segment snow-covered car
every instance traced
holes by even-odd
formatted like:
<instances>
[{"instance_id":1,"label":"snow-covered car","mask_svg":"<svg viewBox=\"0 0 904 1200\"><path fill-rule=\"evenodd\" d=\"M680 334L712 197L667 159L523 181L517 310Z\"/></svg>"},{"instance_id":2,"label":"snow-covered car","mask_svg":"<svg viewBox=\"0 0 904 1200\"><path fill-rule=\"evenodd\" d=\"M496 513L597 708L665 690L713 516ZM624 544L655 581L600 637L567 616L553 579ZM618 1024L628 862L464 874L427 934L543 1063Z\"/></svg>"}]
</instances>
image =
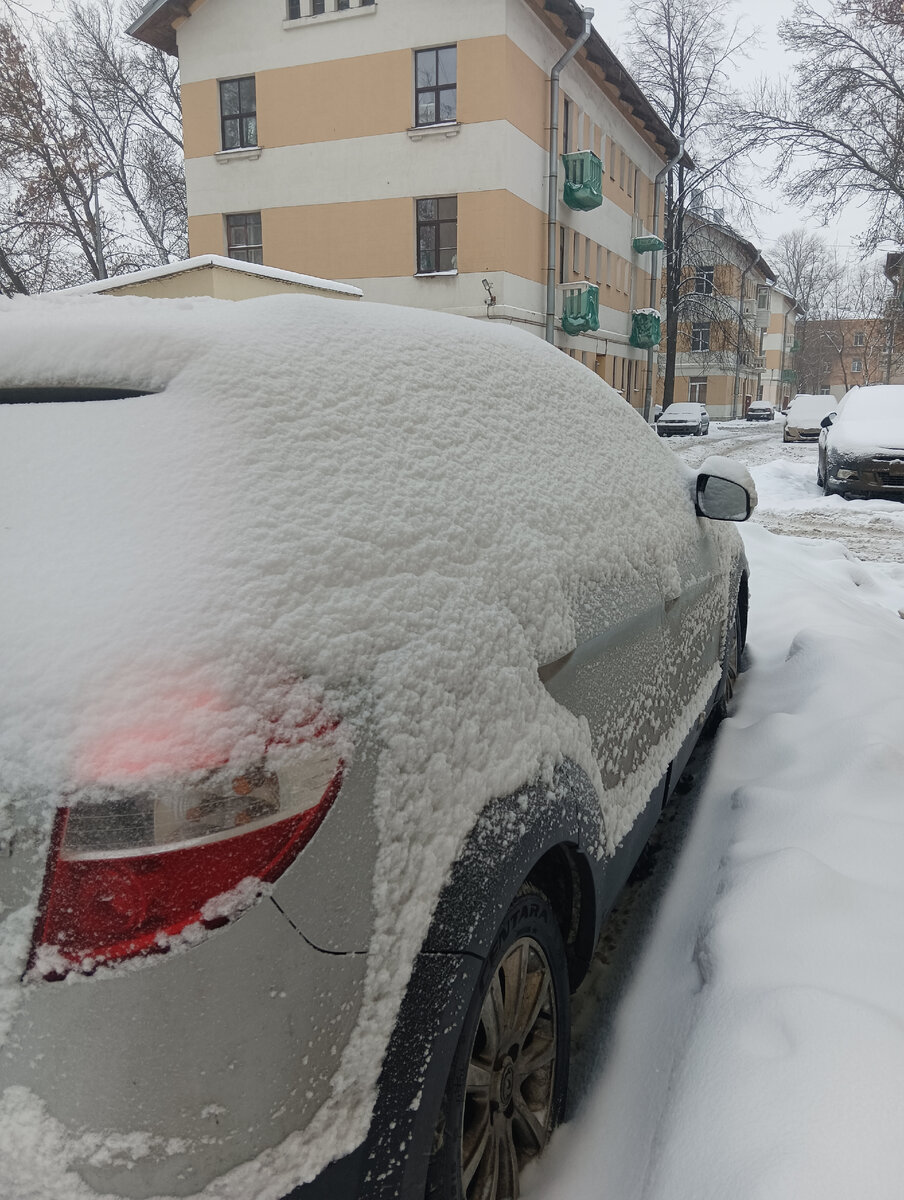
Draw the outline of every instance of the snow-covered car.
<instances>
[{"instance_id":1,"label":"snow-covered car","mask_svg":"<svg viewBox=\"0 0 904 1200\"><path fill-rule=\"evenodd\" d=\"M822 419L837 408L838 402L836 398L830 395L797 394L790 403L785 415L786 419L783 431L783 442L818 441Z\"/></svg>"},{"instance_id":2,"label":"snow-covered car","mask_svg":"<svg viewBox=\"0 0 904 1200\"><path fill-rule=\"evenodd\" d=\"M656 424L657 433L662 437L680 435L707 435L709 428L709 418L705 405L694 402L681 402L672 404L664 409Z\"/></svg>"},{"instance_id":3,"label":"snow-covered car","mask_svg":"<svg viewBox=\"0 0 904 1200\"><path fill-rule=\"evenodd\" d=\"M824 418L819 437L817 481L827 495L835 493L847 496L904 498L904 385L871 385L849 389L838 405L838 411Z\"/></svg>"},{"instance_id":4,"label":"snow-covered car","mask_svg":"<svg viewBox=\"0 0 904 1200\"><path fill-rule=\"evenodd\" d=\"M754 401L749 406L746 415L746 420L751 421L773 421L775 417L775 411L772 405L761 401Z\"/></svg>"},{"instance_id":5,"label":"snow-covered car","mask_svg":"<svg viewBox=\"0 0 904 1200\"><path fill-rule=\"evenodd\" d=\"M294 297L231 301L59 297L0 301L0 551L5 569L0 616L0 1192L6 1199L332 1197L517 1196L520 1169L541 1151L562 1111L568 1075L569 995L586 971L602 923L676 784L705 720L720 716L733 690L747 625L747 566L735 528L756 502L751 478L735 462L712 457L693 473L600 378L537 338L503 325L392 306Z\"/></svg>"}]
</instances>

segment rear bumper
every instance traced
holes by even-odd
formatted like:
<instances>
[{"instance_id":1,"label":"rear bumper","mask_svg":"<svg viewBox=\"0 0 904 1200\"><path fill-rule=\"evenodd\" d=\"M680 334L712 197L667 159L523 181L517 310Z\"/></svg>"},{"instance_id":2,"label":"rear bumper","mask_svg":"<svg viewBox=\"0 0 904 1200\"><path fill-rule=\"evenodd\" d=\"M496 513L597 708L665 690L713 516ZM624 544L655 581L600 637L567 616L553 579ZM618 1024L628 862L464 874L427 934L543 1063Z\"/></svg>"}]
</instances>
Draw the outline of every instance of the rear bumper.
<instances>
[{"instance_id":1,"label":"rear bumper","mask_svg":"<svg viewBox=\"0 0 904 1200\"><path fill-rule=\"evenodd\" d=\"M0 1093L9 1102L25 1096L46 1136L18 1140L12 1127L0 1132L0 1195L32 1195L34 1180L48 1177L47 1144L55 1145L53 1172L74 1171L99 1194L138 1200L151 1196L187 1196L307 1126L331 1094L332 1077L357 1019L364 982L365 955L321 954L301 938L271 900L263 900L232 924L186 951L167 954L141 965L61 982L24 985L0 1061ZM287 1167L287 1190L339 1154L352 1153L361 1132L341 1128L330 1131L331 1154L298 1138L279 1157L280 1168ZM32 1145L36 1161L27 1160Z\"/></svg>"}]
</instances>

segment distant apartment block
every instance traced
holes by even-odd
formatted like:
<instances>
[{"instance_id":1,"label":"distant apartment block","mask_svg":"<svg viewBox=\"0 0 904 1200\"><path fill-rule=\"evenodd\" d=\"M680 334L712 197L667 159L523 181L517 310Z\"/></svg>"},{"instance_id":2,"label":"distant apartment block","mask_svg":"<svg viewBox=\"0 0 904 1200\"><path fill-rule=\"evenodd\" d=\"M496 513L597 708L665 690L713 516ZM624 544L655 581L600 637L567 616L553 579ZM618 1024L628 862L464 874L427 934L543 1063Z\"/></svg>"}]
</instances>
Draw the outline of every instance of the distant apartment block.
<instances>
[{"instance_id":1,"label":"distant apartment block","mask_svg":"<svg viewBox=\"0 0 904 1200\"><path fill-rule=\"evenodd\" d=\"M547 204L550 72L584 27L583 10L572 0L504 0L224 0L154 0L131 29L135 36L180 57L191 253L216 254L350 283L363 289L366 299L510 322L542 336L545 325L548 233ZM559 194L555 214L556 342L640 405L645 384L646 353L629 345L632 309L649 306L651 253L635 251L633 239L653 232L654 177L679 149L676 139L596 31L562 73L559 112Z\"/></svg>"},{"instance_id":2,"label":"distant apartment block","mask_svg":"<svg viewBox=\"0 0 904 1200\"><path fill-rule=\"evenodd\" d=\"M753 400L763 400L780 409L797 389L794 384L793 357L795 327L800 311L795 299L777 285L776 276L759 250L720 219L691 212L686 219L687 242L679 312L674 401L702 401L717 420L743 417Z\"/></svg>"}]
</instances>

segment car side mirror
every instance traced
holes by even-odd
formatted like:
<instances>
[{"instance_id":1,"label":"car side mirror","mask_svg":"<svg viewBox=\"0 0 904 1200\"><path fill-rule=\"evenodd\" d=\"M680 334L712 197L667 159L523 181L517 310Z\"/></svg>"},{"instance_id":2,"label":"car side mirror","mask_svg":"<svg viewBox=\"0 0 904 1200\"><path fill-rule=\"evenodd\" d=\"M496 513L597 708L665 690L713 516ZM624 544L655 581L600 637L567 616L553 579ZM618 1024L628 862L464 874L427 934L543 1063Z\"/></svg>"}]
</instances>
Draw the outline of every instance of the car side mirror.
<instances>
[{"instance_id":1,"label":"car side mirror","mask_svg":"<svg viewBox=\"0 0 904 1200\"><path fill-rule=\"evenodd\" d=\"M714 520L733 521L743 521L748 519L752 510L749 494L743 486L733 481L710 475L699 474L697 479L696 502L697 514Z\"/></svg>"},{"instance_id":2,"label":"car side mirror","mask_svg":"<svg viewBox=\"0 0 904 1200\"><path fill-rule=\"evenodd\" d=\"M756 489L749 472L736 461L719 456L709 456L702 465L696 479L696 511L698 515L714 520L731 521L744 521L748 519L757 504Z\"/></svg>"},{"instance_id":3,"label":"car side mirror","mask_svg":"<svg viewBox=\"0 0 904 1200\"><path fill-rule=\"evenodd\" d=\"M820 424L822 428L827 429L832 425L837 414L833 413L823 418Z\"/></svg>"}]
</instances>

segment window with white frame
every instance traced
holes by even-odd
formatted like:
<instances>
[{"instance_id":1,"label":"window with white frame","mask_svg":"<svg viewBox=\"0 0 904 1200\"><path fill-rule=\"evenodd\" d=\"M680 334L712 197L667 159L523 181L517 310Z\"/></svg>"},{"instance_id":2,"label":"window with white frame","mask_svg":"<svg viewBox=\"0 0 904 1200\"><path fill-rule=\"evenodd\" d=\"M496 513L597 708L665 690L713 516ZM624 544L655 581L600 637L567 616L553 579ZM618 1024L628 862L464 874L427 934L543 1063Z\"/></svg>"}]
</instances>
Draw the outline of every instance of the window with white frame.
<instances>
[{"instance_id":1,"label":"window with white frame","mask_svg":"<svg viewBox=\"0 0 904 1200\"><path fill-rule=\"evenodd\" d=\"M710 347L710 322L693 322L691 332L691 350L694 352L702 352L709 351Z\"/></svg>"},{"instance_id":2,"label":"window with white frame","mask_svg":"<svg viewBox=\"0 0 904 1200\"><path fill-rule=\"evenodd\" d=\"M714 266L698 266L695 268L694 285L695 294L712 295L714 290Z\"/></svg>"},{"instance_id":3,"label":"window with white frame","mask_svg":"<svg viewBox=\"0 0 904 1200\"><path fill-rule=\"evenodd\" d=\"M863 347L865 343L865 337L863 332L855 332L853 335L853 345L856 347Z\"/></svg>"},{"instance_id":4,"label":"window with white frame","mask_svg":"<svg viewBox=\"0 0 904 1200\"><path fill-rule=\"evenodd\" d=\"M862 369L862 362L860 358L853 358L851 363L851 367L852 373L856 374L861 373Z\"/></svg>"},{"instance_id":5,"label":"window with white frame","mask_svg":"<svg viewBox=\"0 0 904 1200\"><path fill-rule=\"evenodd\" d=\"M707 385L707 377L693 377L689 379L688 401L706 405Z\"/></svg>"}]
</instances>

